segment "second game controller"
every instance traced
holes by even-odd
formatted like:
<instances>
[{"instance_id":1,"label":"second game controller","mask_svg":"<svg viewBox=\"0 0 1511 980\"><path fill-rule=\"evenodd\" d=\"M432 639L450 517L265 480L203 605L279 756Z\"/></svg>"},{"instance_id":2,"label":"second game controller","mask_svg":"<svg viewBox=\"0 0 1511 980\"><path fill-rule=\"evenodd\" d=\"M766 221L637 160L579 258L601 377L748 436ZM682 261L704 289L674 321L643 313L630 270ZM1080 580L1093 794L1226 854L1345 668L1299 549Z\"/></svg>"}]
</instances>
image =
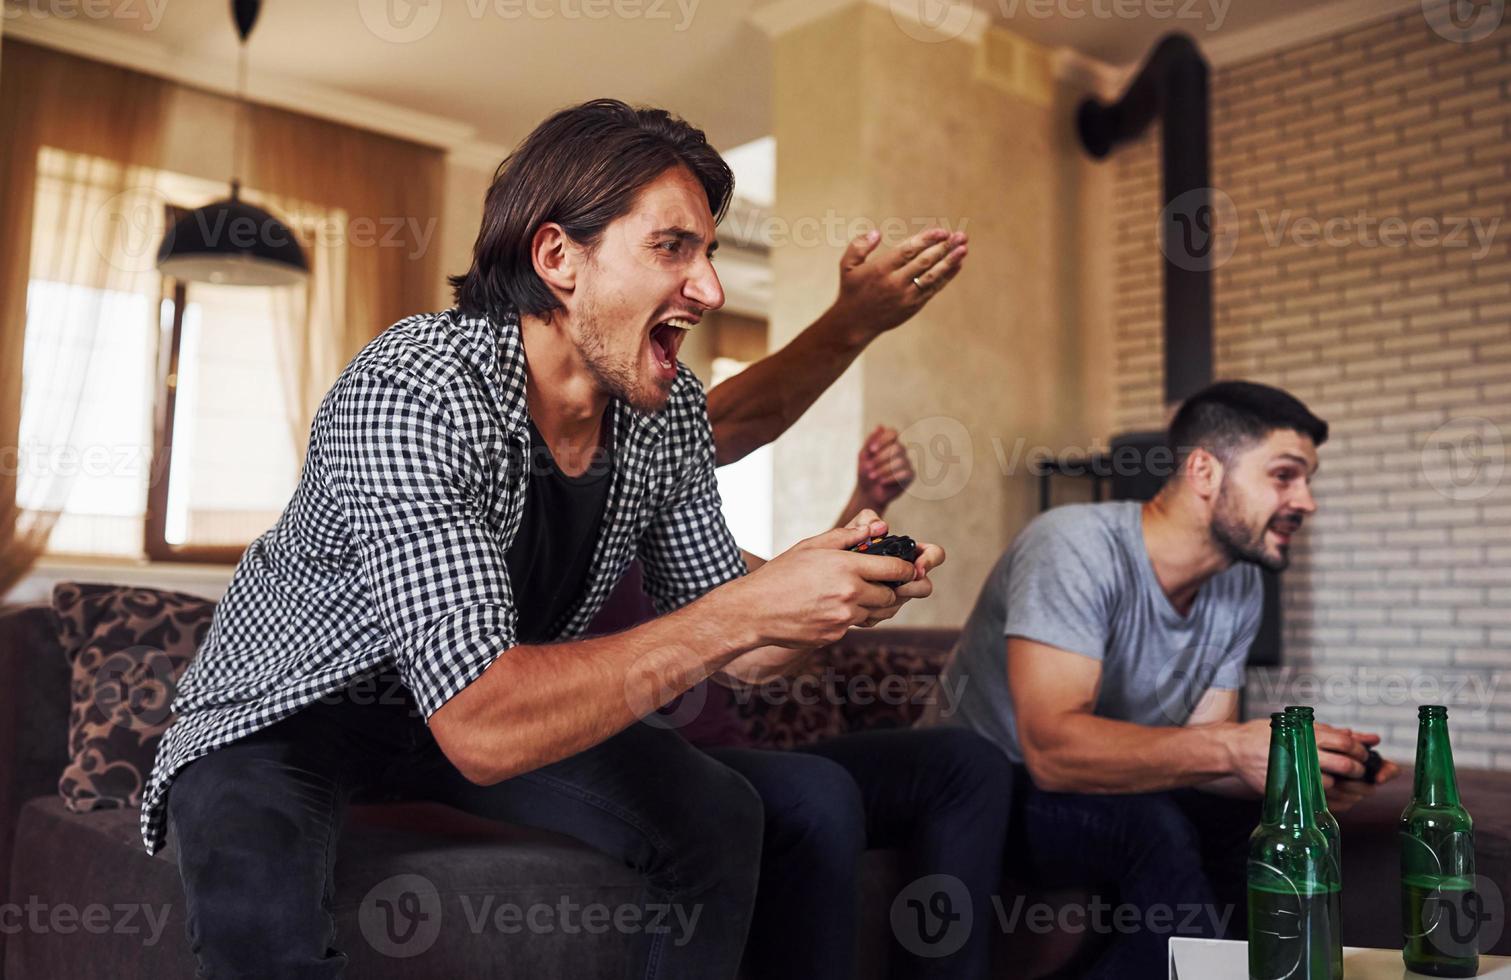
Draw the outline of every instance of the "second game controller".
<instances>
[{"instance_id":1,"label":"second game controller","mask_svg":"<svg viewBox=\"0 0 1511 980\"><path fill-rule=\"evenodd\" d=\"M913 538L903 535L876 536L847 549L851 551L866 554L900 558L910 562L916 560L918 548ZM905 581L883 583L894 589L906 584Z\"/></svg>"},{"instance_id":2,"label":"second game controller","mask_svg":"<svg viewBox=\"0 0 1511 980\"><path fill-rule=\"evenodd\" d=\"M1379 772L1383 765L1384 759L1375 749L1369 749L1364 765L1365 773L1359 777L1341 777L1339 778L1361 781L1372 785L1377 782Z\"/></svg>"}]
</instances>

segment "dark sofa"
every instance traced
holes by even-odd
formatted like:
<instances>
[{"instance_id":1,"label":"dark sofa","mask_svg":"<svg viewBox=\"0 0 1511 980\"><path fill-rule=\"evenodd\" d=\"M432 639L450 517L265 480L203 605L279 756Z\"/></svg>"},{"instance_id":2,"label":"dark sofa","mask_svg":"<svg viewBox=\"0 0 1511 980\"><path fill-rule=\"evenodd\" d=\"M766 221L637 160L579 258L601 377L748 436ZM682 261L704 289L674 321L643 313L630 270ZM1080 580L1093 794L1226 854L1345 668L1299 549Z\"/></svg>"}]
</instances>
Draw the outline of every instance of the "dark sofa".
<instances>
[{"instance_id":1,"label":"dark sofa","mask_svg":"<svg viewBox=\"0 0 1511 980\"><path fill-rule=\"evenodd\" d=\"M0 945L5 980L134 980L186 980L194 975L172 847L149 859L141 846L136 809L109 809L77 814L66 809L56 789L65 758L70 676L48 604L0 609L0 867L6 887L0 901ZM351 957L349 976L372 980L398 976L580 978L619 976L633 936L612 929L596 934L474 928L480 895L526 908L537 902L618 905L638 900L640 885L637 874L564 836L492 823L434 804L390 803L353 806L337 857L337 945ZM1345 817L1345 942L1389 947L1398 941L1395 823L1410 787L1403 778ZM405 874L422 876L435 885L442 912L436 940L412 958L387 955L369 891ZM1480 872L1511 885L1511 774L1462 771L1462 796L1476 819ZM1087 934L1004 932L992 922L998 976L1037 977L1084 962L1105 938ZM862 871L862 977L886 977L890 899L902 884L900 863L892 852L871 852ZM853 632L841 647L850 664L881 660L939 667L955 635L952 630L896 628ZM794 727L774 717L784 709L753 703L754 732L785 732L787 740L902 720L897 712L818 707L827 717ZM1002 900L1010 908L1018 895L1054 906L1088 901L1091 891L1042 892L1007 875ZM1511 937L1505 937L1495 951L1511 953Z\"/></svg>"}]
</instances>

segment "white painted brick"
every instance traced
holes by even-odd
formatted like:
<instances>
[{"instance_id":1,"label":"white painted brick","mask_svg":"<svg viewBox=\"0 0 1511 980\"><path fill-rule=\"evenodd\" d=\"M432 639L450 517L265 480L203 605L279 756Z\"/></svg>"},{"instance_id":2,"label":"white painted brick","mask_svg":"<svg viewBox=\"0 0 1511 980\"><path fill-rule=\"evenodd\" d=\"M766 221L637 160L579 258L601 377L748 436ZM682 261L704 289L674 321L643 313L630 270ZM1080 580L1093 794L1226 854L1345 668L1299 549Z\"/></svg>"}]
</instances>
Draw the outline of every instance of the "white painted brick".
<instances>
[{"instance_id":1,"label":"white painted brick","mask_svg":"<svg viewBox=\"0 0 1511 980\"><path fill-rule=\"evenodd\" d=\"M1496 710L1454 715L1456 731L1482 735L1463 741L1463 753L1484 752L1484 762L1511 770L1511 475L1485 500L1457 502L1432 488L1442 461L1422 454L1426 436L1451 417L1474 414L1496 419L1511 446L1511 143L1511 42L1451 45L1438 38L1416 10L1214 73L1214 180L1238 200L1245 224L1238 252L1216 275L1218 371L1287 387L1334 424L1315 489L1321 509L1286 581L1286 662L1322 672L1386 665L1404 678L1444 676L1445 671L1503 672L1506 690ZM1116 417L1120 425L1146 425L1160 417L1159 259L1151 229L1158 205L1156 141L1148 137L1116 156ZM1288 209L1291 218L1344 216L1500 220L1503 225L1487 257L1454 247L1304 247L1291 237L1269 245L1260 217L1273 221ZM1365 705L1356 696L1331 714L1377 729L1408 759L1415 737L1414 703Z\"/></svg>"}]
</instances>

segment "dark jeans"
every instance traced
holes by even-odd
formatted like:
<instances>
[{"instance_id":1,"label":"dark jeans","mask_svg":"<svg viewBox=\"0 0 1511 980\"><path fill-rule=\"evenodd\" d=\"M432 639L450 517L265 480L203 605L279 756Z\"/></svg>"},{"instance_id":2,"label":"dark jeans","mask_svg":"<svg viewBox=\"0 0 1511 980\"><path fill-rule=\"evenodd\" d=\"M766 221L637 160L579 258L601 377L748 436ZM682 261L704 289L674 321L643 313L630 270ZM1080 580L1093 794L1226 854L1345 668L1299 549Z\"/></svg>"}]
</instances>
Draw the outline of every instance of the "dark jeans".
<instances>
[{"instance_id":1,"label":"dark jeans","mask_svg":"<svg viewBox=\"0 0 1511 980\"><path fill-rule=\"evenodd\" d=\"M983 978L988 977L993 895L1000 883L1012 786L1012 766L996 746L971 731L943 729L889 730L845 735L794 751L712 748L708 753L745 777L763 797L766 826L760 885L745 966L753 980L846 980L856 975L858 866L866 848L899 848L906 855L905 886L900 909L893 910L891 961L897 978ZM927 921L936 911L952 917L971 905L969 920ZM932 875L950 876L943 901L933 897L940 888Z\"/></svg>"},{"instance_id":2,"label":"dark jeans","mask_svg":"<svg viewBox=\"0 0 1511 980\"><path fill-rule=\"evenodd\" d=\"M1247 839L1260 819L1260 801L1228 798L1190 789L1144 794L1102 795L1046 792L1037 788L1025 769L1017 767L1012 859L1038 883L1049 887L1114 884L1119 908L1092 906L1075 926L1116 933L1116 939L1085 976L1099 980L1161 980L1168 976L1167 945L1171 935L1242 939L1245 934Z\"/></svg>"},{"instance_id":3,"label":"dark jeans","mask_svg":"<svg viewBox=\"0 0 1511 980\"><path fill-rule=\"evenodd\" d=\"M321 702L190 763L174 778L168 798L169 831L174 837L186 899L189 940L203 978L304 979L340 977L348 958L334 946L333 891L334 846L348 801L358 794L440 801L477 815L566 833L639 870L647 880L648 901L702 908L691 937L648 932L637 958L625 965L624 976L638 978L734 978L754 905L763 828L760 798L744 778L663 728L639 723L584 753L489 787L469 782L443 757L405 692L402 704L356 703L347 692L332 703Z\"/></svg>"}]
</instances>

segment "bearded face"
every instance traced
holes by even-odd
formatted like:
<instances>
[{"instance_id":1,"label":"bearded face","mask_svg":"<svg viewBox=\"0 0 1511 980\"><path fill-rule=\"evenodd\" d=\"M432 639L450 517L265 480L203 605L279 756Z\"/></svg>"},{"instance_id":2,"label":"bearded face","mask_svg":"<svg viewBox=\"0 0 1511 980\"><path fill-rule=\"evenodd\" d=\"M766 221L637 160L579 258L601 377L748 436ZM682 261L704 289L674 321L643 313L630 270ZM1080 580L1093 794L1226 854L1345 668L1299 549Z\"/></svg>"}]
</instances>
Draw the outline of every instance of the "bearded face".
<instances>
[{"instance_id":1,"label":"bearded face","mask_svg":"<svg viewBox=\"0 0 1511 980\"><path fill-rule=\"evenodd\" d=\"M1272 432L1265 441L1237 455L1224 471L1210 521L1211 537L1233 561L1246 561L1279 573L1290 564L1290 544L1307 516L1317 509L1310 490L1311 475L1316 470L1316 450L1309 437L1287 430Z\"/></svg>"}]
</instances>

